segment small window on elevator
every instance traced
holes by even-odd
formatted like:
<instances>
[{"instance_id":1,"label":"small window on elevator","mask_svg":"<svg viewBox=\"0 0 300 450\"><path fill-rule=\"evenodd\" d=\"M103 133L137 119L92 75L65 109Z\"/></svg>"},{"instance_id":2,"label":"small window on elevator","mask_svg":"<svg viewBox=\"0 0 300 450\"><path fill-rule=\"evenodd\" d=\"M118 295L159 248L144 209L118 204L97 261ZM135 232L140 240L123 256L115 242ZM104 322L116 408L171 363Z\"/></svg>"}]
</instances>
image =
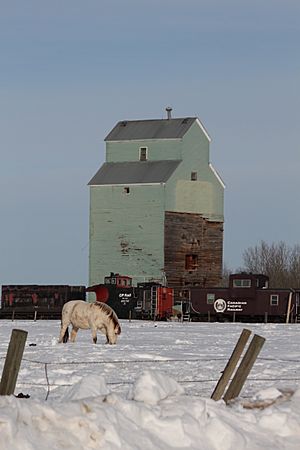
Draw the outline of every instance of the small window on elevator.
<instances>
[{"instance_id":1,"label":"small window on elevator","mask_svg":"<svg viewBox=\"0 0 300 450\"><path fill-rule=\"evenodd\" d=\"M192 254L190 254L185 256L185 270L191 271L196 270L197 270L198 266L198 255Z\"/></svg>"},{"instance_id":2,"label":"small window on elevator","mask_svg":"<svg viewBox=\"0 0 300 450\"><path fill-rule=\"evenodd\" d=\"M130 188L128 187L124 187L123 190L124 194L128 195L130 192Z\"/></svg>"},{"instance_id":3,"label":"small window on elevator","mask_svg":"<svg viewBox=\"0 0 300 450\"><path fill-rule=\"evenodd\" d=\"M195 171L191 172L191 181L197 181L197 172L193 172Z\"/></svg>"},{"instance_id":4,"label":"small window on elevator","mask_svg":"<svg viewBox=\"0 0 300 450\"><path fill-rule=\"evenodd\" d=\"M147 161L148 157L148 148L146 147L140 147L139 150L139 160L142 161Z\"/></svg>"}]
</instances>

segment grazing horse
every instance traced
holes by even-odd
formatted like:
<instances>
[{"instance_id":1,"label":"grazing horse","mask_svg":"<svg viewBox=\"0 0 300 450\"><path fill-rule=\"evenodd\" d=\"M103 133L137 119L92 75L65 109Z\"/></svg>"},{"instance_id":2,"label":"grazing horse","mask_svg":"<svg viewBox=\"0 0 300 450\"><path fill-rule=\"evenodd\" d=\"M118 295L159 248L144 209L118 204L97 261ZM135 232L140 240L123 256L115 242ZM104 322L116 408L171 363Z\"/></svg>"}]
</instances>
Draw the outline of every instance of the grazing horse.
<instances>
[{"instance_id":1,"label":"grazing horse","mask_svg":"<svg viewBox=\"0 0 300 450\"><path fill-rule=\"evenodd\" d=\"M108 345L109 344L116 344L117 337L121 332L121 328L116 314L112 308L106 304L100 302L90 303L80 300L75 300L65 303L62 310L61 327L59 339L59 343L68 341L69 337L68 327L72 323L71 342L75 341L79 329L91 329L92 333L93 342L97 343L97 330L99 330L106 335Z\"/></svg>"}]
</instances>

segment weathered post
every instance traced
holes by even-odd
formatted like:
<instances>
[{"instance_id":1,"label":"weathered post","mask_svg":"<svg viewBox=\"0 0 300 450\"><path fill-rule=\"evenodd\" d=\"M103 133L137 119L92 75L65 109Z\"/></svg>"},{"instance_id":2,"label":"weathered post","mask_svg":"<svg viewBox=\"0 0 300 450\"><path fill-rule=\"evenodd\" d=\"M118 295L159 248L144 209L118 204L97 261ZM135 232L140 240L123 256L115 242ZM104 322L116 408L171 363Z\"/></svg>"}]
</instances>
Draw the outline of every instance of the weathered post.
<instances>
[{"instance_id":1,"label":"weathered post","mask_svg":"<svg viewBox=\"0 0 300 450\"><path fill-rule=\"evenodd\" d=\"M289 293L288 304L286 318L286 323L289 323L290 318L291 306L293 292L292 291Z\"/></svg>"},{"instance_id":2,"label":"weathered post","mask_svg":"<svg viewBox=\"0 0 300 450\"><path fill-rule=\"evenodd\" d=\"M266 339L258 335L254 335L254 336L232 380L223 398L226 403L234 398L238 397L239 394L248 376L261 349Z\"/></svg>"},{"instance_id":3,"label":"weathered post","mask_svg":"<svg viewBox=\"0 0 300 450\"><path fill-rule=\"evenodd\" d=\"M26 341L28 333L27 331L14 329L12 332L10 341L3 370L2 376L0 384L0 395L10 395L14 394L15 388L20 367Z\"/></svg>"},{"instance_id":4,"label":"weathered post","mask_svg":"<svg viewBox=\"0 0 300 450\"><path fill-rule=\"evenodd\" d=\"M251 331L247 329L243 329L243 330L240 336L231 356L211 396L212 399L216 400L220 400L223 394L231 376L235 369L240 357L251 334Z\"/></svg>"}]
</instances>

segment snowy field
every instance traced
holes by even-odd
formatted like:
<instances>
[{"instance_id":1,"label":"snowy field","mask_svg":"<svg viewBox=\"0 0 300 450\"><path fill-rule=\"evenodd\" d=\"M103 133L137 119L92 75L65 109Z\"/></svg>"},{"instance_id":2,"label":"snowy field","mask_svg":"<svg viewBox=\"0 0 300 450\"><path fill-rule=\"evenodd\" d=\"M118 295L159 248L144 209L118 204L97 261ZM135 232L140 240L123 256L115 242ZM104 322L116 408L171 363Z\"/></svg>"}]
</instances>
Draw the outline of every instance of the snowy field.
<instances>
[{"instance_id":1,"label":"snowy field","mask_svg":"<svg viewBox=\"0 0 300 450\"><path fill-rule=\"evenodd\" d=\"M116 346L104 345L105 337L99 333L97 345L93 344L90 332L80 330L76 343L57 344L60 325L58 321L0 321L0 367L2 371L12 328L29 331L15 394L22 394L31 398L0 397L0 450L116 449L194 449L217 450L300 449L300 324L179 323L167 322L121 321L122 333ZM230 356L243 328L248 328L254 333L264 337L266 341L238 400L228 407L222 400L214 402L210 396ZM276 403L263 409L247 409L245 405L256 405L257 400Z\"/></svg>"}]
</instances>

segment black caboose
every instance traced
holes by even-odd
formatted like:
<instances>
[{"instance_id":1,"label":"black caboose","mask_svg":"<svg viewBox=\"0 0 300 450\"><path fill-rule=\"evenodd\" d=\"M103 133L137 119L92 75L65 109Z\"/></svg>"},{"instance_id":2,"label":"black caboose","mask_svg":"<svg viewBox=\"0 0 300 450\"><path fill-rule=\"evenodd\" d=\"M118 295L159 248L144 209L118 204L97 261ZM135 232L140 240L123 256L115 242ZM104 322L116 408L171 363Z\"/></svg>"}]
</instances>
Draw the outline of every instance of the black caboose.
<instances>
[{"instance_id":1,"label":"black caboose","mask_svg":"<svg viewBox=\"0 0 300 450\"><path fill-rule=\"evenodd\" d=\"M110 276L104 277L104 284L99 284L88 287L86 292L95 292L97 301L106 303L113 308L120 319L136 318L137 319L152 319L165 320L172 315L173 301L173 289L166 287L155 281L151 282L138 283L136 287L133 287L131 277L126 276L111 272Z\"/></svg>"}]
</instances>

